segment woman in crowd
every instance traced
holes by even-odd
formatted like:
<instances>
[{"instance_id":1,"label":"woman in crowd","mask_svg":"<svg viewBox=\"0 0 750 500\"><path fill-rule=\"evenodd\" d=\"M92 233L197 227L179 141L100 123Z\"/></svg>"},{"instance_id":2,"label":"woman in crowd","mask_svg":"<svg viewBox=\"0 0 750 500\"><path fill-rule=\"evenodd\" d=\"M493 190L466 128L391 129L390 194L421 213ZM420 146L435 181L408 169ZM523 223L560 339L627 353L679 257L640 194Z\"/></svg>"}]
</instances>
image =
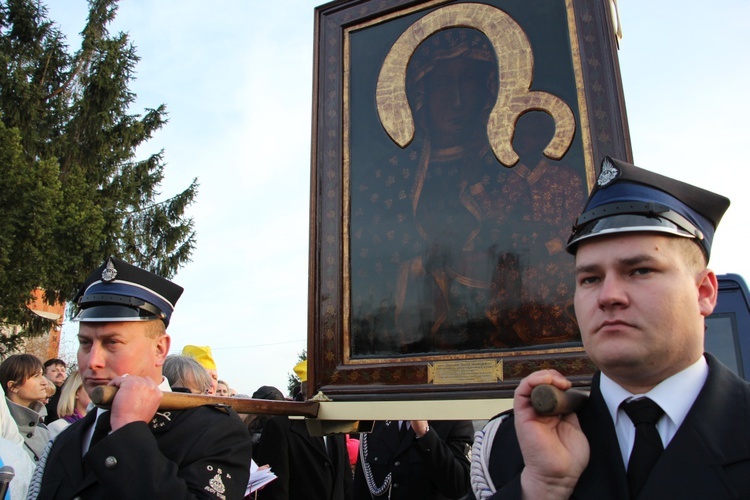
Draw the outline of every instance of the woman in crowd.
<instances>
[{"instance_id":1,"label":"woman in crowd","mask_svg":"<svg viewBox=\"0 0 750 500\"><path fill-rule=\"evenodd\" d=\"M47 413L42 401L47 397L47 387L50 383L44 376L43 364L38 358L29 354L16 354L5 359L0 365L0 382L5 393L8 406L11 414L16 423L23 438L26 450L35 462L41 456L49 439L49 432L43 421Z\"/></svg>"},{"instance_id":2,"label":"woman in crowd","mask_svg":"<svg viewBox=\"0 0 750 500\"><path fill-rule=\"evenodd\" d=\"M190 392L194 394L205 394L208 388L212 386L212 382L211 377L207 370L194 359L188 356L178 355L169 355L165 360L163 367L163 374L167 379L172 389L177 391Z\"/></svg>"},{"instance_id":3,"label":"woman in crowd","mask_svg":"<svg viewBox=\"0 0 750 500\"><path fill-rule=\"evenodd\" d=\"M74 422L84 417L87 413L87 409L91 401L83 385L79 371L75 369L66 380L61 389L61 394L57 408L57 414L61 417L47 425L50 439L54 438L64 429Z\"/></svg>"},{"instance_id":4,"label":"woman in crowd","mask_svg":"<svg viewBox=\"0 0 750 500\"><path fill-rule=\"evenodd\" d=\"M222 380L218 380L217 387L215 395L217 396L221 396L226 397L230 396L230 388L227 382L226 382Z\"/></svg>"}]
</instances>

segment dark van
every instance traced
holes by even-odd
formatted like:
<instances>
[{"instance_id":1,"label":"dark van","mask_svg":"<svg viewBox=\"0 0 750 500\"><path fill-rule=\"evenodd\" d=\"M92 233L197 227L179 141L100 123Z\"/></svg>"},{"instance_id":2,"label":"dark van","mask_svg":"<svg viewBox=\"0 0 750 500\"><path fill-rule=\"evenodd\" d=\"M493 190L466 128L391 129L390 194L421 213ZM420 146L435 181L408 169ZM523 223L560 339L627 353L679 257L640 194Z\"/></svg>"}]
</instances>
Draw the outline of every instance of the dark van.
<instances>
[{"instance_id":1,"label":"dark van","mask_svg":"<svg viewBox=\"0 0 750 500\"><path fill-rule=\"evenodd\" d=\"M747 285L741 276L734 274L718 275L719 287L719 295L716 307L712 315L708 317L706 321L705 350L715 355L727 366L745 380L750 380L750 296Z\"/></svg>"}]
</instances>

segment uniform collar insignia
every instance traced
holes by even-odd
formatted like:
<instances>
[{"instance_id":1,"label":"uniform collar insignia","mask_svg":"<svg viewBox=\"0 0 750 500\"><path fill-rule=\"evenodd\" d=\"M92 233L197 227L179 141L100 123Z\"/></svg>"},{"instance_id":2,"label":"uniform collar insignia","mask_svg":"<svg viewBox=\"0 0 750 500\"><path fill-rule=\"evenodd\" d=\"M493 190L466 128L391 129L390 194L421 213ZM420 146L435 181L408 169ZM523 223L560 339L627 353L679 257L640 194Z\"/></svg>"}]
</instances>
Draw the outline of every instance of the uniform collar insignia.
<instances>
[{"instance_id":1,"label":"uniform collar insignia","mask_svg":"<svg viewBox=\"0 0 750 500\"><path fill-rule=\"evenodd\" d=\"M158 430L166 426L171 420L171 412L167 412L161 413L157 412L150 422L150 427L154 430Z\"/></svg>"}]
</instances>

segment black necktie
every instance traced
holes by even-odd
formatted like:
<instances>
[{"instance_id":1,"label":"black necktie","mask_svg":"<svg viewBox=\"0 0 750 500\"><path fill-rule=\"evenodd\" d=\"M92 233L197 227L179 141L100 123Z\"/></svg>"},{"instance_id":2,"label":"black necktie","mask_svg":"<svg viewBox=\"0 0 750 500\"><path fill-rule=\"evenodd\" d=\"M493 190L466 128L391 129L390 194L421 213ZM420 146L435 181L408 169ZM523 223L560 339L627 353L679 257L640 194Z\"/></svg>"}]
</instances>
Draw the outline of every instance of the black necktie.
<instances>
[{"instance_id":1,"label":"black necktie","mask_svg":"<svg viewBox=\"0 0 750 500\"><path fill-rule=\"evenodd\" d=\"M110 419L111 411L107 411L99 415L96 421L94 430L89 446L89 450L99 441L108 435L111 430Z\"/></svg>"},{"instance_id":2,"label":"black necktie","mask_svg":"<svg viewBox=\"0 0 750 500\"><path fill-rule=\"evenodd\" d=\"M329 458L334 467L336 466L337 448L334 435L330 435L325 438L326 443L326 447Z\"/></svg>"},{"instance_id":3,"label":"black necktie","mask_svg":"<svg viewBox=\"0 0 750 500\"><path fill-rule=\"evenodd\" d=\"M663 444L655 425L664 412L658 404L648 398L642 398L622 403L622 407L633 423L636 431L634 445L628 464L627 475L630 494L631 499L636 498L644 485L653 466L663 451Z\"/></svg>"},{"instance_id":4,"label":"black necktie","mask_svg":"<svg viewBox=\"0 0 750 500\"><path fill-rule=\"evenodd\" d=\"M97 417L88 450L92 449L96 443L108 435L111 429L110 419L111 411L106 411ZM84 456L83 465L84 474L90 473L90 467Z\"/></svg>"}]
</instances>

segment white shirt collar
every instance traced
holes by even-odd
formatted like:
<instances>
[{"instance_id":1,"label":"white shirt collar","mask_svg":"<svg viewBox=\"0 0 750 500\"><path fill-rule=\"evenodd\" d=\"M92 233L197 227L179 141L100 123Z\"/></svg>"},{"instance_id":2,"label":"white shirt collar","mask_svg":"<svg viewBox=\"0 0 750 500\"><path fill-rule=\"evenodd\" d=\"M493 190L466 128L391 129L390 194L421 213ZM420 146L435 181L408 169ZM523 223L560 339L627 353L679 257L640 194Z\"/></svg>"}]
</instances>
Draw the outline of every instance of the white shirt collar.
<instances>
[{"instance_id":1,"label":"white shirt collar","mask_svg":"<svg viewBox=\"0 0 750 500\"><path fill-rule=\"evenodd\" d=\"M658 404L665 411L665 417L660 419L656 426L665 448L674 436L694 403L704 384L708 374L708 367L705 359L702 355L699 360L685 369L663 381L646 394L635 395L624 389L611 379L602 373L600 384L602 394L614 424L624 463L627 464L630 453L632 449L635 435L634 426L623 410L619 409L621 402L637 396L647 396Z\"/></svg>"},{"instance_id":2,"label":"white shirt collar","mask_svg":"<svg viewBox=\"0 0 750 500\"><path fill-rule=\"evenodd\" d=\"M172 392L171 388L168 381L166 377L162 377L162 381L161 382L158 386L161 391L164 392Z\"/></svg>"},{"instance_id":3,"label":"white shirt collar","mask_svg":"<svg viewBox=\"0 0 750 500\"><path fill-rule=\"evenodd\" d=\"M601 391L613 421L617 423L617 412L621 403L626 400L636 396L647 396L658 404L676 427L681 425L703 386L708 374L708 367L705 359L702 355L696 362L674 375L664 380L647 393L638 395L630 393L604 374L601 374Z\"/></svg>"}]
</instances>

